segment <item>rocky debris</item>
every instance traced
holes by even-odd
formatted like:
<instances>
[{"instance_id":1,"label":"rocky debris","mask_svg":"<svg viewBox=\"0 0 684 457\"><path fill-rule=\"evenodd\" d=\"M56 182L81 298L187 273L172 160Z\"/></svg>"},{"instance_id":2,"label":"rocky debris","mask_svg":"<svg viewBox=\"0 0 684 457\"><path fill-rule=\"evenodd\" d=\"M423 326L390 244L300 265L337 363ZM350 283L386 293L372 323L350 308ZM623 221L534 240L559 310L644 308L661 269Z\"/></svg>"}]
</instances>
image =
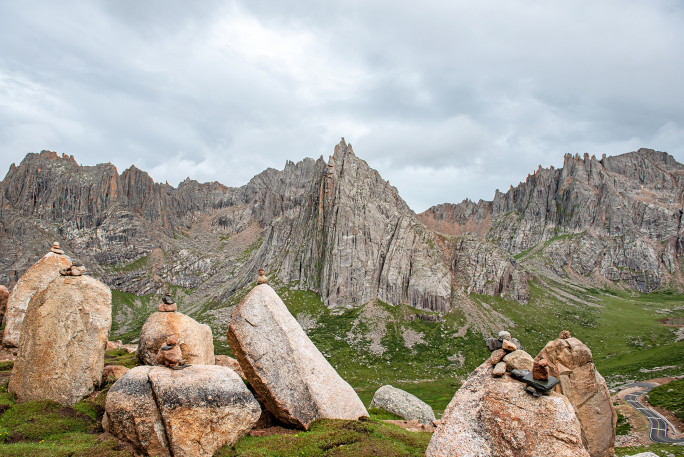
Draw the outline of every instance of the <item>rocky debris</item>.
<instances>
[{"instance_id":1,"label":"rocky debris","mask_svg":"<svg viewBox=\"0 0 684 457\"><path fill-rule=\"evenodd\" d=\"M162 303L158 306L158 311L161 312L176 312L177 310L177 305L171 295L165 294L162 299Z\"/></svg>"},{"instance_id":2,"label":"rocky debris","mask_svg":"<svg viewBox=\"0 0 684 457\"><path fill-rule=\"evenodd\" d=\"M14 287L7 303L6 318L6 325L4 330L3 343L4 347L18 347L20 339L22 324L29 303L34 296L46 288L53 280L59 276L59 270L71 266L71 260L66 256L49 252L23 274Z\"/></svg>"},{"instance_id":3,"label":"rocky debris","mask_svg":"<svg viewBox=\"0 0 684 457\"><path fill-rule=\"evenodd\" d=\"M280 421L306 430L313 420L321 418L354 420L368 414L357 394L349 384L343 380L309 339L273 289L267 283L254 287L234 310L227 329L227 339L249 382L262 399L266 407Z\"/></svg>"},{"instance_id":4,"label":"rocky debris","mask_svg":"<svg viewBox=\"0 0 684 457\"><path fill-rule=\"evenodd\" d=\"M511 371L517 369L523 370L532 371L534 361L532 357L526 352L522 350L514 350L503 357L503 361L506 365L507 371Z\"/></svg>"},{"instance_id":5,"label":"rocky debris","mask_svg":"<svg viewBox=\"0 0 684 457\"><path fill-rule=\"evenodd\" d=\"M56 254L60 254L60 255L64 254L64 251L60 249L60 246L58 242L56 241L54 241L51 246L50 251Z\"/></svg>"},{"instance_id":6,"label":"rocky debris","mask_svg":"<svg viewBox=\"0 0 684 457\"><path fill-rule=\"evenodd\" d=\"M591 456L596 457L612 456L615 440L615 428L617 421L617 415L613 406L605 380L598 372L593 362L593 357L590 349L576 338L570 337L563 339L559 338L548 343L535 360L545 359L548 363L548 368L551 375L559 379L560 383L555 390L565 395L573 406L582 428L582 439Z\"/></svg>"},{"instance_id":7,"label":"rocky debris","mask_svg":"<svg viewBox=\"0 0 684 457\"><path fill-rule=\"evenodd\" d=\"M174 369L181 369L185 367L182 364L182 353L179 344L179 339L177 334L173 334L168 337L165 345L161 346L157 354L156 360L158 365L165 366Z\"/></svg>"},{"instance_id":8,"label":"rocky debris","mask_svg":"<svg viewBox=\"0 0 684 457\"><path fill-rule=\"evenodd\" d=\"M263 284L267 284L268 282L268 280L266 276L265 277L265 272L263 269L259 269L258 274L257 281L257 285Z\"/></svg>"},{"instance_id":9,"label":"rocky debris","mask_svg":"<svg viewBox=\"0 0 684 457\"><path fill-rule=\"evenodd\" d=\"M206 366L195 365L178 372L162 367L137 367L129 371L111 387L105 405L106 414L102 424L105 430L121 440L130 443L137 451L151 455L180 457L185 456L209 457L224 445L232 445L248 432L256 422L260 413L259 405L240 378L229 368L214 365Z\"/></svg>"},{"instance_id":10,"label":"rocky debris","mask_svg":"<svg viewBox=\"0 0 684 457\"><path fill-rule=\"evenodd\" d=\"M417 397L407 392L389 385L386 385L379 388L375 393L369 408L379 408L397 415L408 421L416 420L422 424L431 425L436 419L433 411L431 407Z\"/></svg>"},{"instance_id":11,"label":"rocky debris","mask_svg":"<svg viewBox=\"0 0 684 457\"><path fill-rule=\"evenodd\" d=\"M500 362L495 365L493 369L492 374L494 377L499 377L503 376L506 372L507 370L507 366L505 362Z\"/></svg>"},{"instance_id":12,"label":"rocky debris","mask_svg":"<svg viewBox=\"0 0 684 457\"><path fill-rule=\"evenodd\" d=\"M215 365L223 366L231 368L234 371L243 379L246 379L245 375L237 360L231 357L223 355L215 355Z\"/></svg>"},{"instance_id":13,"label":"rocky debris","mask_svg":"<svg viewBox=\"0 0 684 457\"><path fill-rule=\"evenodd\" d=\"M107 394L105 406L105 413L102 423L103 429L118 439L133 446L136 451L146 455L170 457L169 448L164 425L148 376L153 367L139 366L130 370L111 386Z\"/></svg>"},{"instance_id":14,"label":"rocky debris","mask_svg":"<svg viewBox=\"0 0 684 457\"><path fill-rule=\"evenodd\" d=\"M199 323L193 319L181 313L175 312L155 312L149 316L142 328L136 355L140 362L147 365L158 365L157 356L160 349L171 335L176 335L179 339L179 345L185 361L192 365L214 365L214 350L212 333L210 327Z\"/></svg>"},{"instance_id":15,"label":"rocky debris","mask_svg":"<svg viewBox=\"0 0 684 457\"><path fill-rule=\"evenodd\" d=\"M582 443L580 426L571 404L565 396L552 391L548 396L535 397L526 393L523 384L505 374L500 378L494 378L492 374L493 368L490 362L486 361L473 372L454 396L444 413L441 424L433 435L426 452L426 457L476 456L481 457L517 456L522 457L590 457Z\"/></svg>"},{"instance_id":16,"label":"rocky debris","mask_svg":"<svg viewBox=\"0 0 684 457\"><path fill-rule=\"evenodd\" d=\"M0 322L2 322L4 318L9 297L9 292L5 286L4 285L0 285Z\"/></svg>"},{"instance_id":17,"label":"rocky debris","mask_svg":"<svg viewBox=\"0 0 684 457\"><path fill-rule=\"evenodd\" d=\"M497 349L492 352L490 358L490 362L494 365L498 364L504 357L507 353L504 349Z\"/></svg>"},{"instance_id":18,"label":"rocky debris","mask_svg":"<svg viewBox=\"0 0 684 457\"><path fill-rule=\"evenodd\" d=\"M163 421L170 448L174 457L190 456L211 457L224 445L232 446L255 425L261 413L259 405L237 374L228 368L214 365L201 366L195 365L178 372L162 368L153 368L148 374Z\"/></svg>"},{"instance_id":19,"label":"rocky debris","mask_svg":"<svg viewBox=\"0 0 684 457\"><path fill-rule=\"evenodd\" d=\"M88 276L73 277L65 276L54 279L44 290L33 296L29 304L23 324L19 346L19 353L10 378L8 390L16 395L19 402L48 399L71 406L94 391L94 385L100 385L103 373L105 348L110 333L112 300L109 288L102 283Z\"/></svg>"},{"instance_id":20,"label":"rocky debris","mask_svg":"<svg viewBox=\"0 0 684 457\"><path fill-rule=\"evenodd\" d=\"M119 379L126 373L130 370L126 367L117 365L110 365L104 367L102 374L102 378L101 385L105 384L109 381L115 381Z\"/></svg>"}]
</instances>

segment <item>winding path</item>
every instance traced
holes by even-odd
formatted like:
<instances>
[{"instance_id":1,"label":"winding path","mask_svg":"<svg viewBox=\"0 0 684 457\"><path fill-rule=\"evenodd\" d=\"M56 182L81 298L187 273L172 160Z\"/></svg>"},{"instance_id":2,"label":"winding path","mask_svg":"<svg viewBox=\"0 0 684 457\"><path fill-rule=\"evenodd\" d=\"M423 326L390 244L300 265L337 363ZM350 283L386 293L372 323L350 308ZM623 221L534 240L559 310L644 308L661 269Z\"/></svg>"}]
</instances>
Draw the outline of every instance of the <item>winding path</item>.
<instances>
[{"instance_id":1,"label":"winding path","mask_svg":"<svg viewBox=\"0 0 684 457\"><path fill-rule=\"evenodd\" d=\"M656 412L651 409L644 406L638 401L638 397L647 394L652 388L657 387L657 384L647 383L632 383L624 385L618 387L622 390L626 388L641 387L641 390L628 394L624 395L623 399L631 406L644 415L650 422L649 438L656 443L673 444L684 444L684 438L676 439L669 438L667 435L667 429L669 425L676 434L676 429L666 419Z\"/></svg>"}]
</instances>

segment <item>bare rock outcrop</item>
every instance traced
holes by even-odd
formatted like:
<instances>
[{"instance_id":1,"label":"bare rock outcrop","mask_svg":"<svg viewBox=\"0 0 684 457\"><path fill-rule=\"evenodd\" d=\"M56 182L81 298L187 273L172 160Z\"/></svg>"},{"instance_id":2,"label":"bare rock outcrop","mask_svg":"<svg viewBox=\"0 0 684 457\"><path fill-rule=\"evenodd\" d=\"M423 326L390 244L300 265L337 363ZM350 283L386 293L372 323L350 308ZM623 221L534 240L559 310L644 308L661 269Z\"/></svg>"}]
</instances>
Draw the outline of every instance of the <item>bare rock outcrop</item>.
<instances>
[{"instance_id":1,"label":"bare rock outcrop","mask_svg":"<svg viewBox=\"0 0 684 457\"><path fill-rule=\"evenodd\" d=\"M615 431L617 416L611 400L609 391L605 381L594 365L591 350L579 340L572 337L550 341L534 360L540 360L545 359L548 363L549 373L560 380L559 385L555 388L557 392L564 394L572 404L582 428L582 441L592 457L610 457L614 455Z\"/></svg>"},{"instance_id":2,"label":"bare rock outcrop","mask_svg":"<svg viewBox=\"0 0 684 457\"><path fill-rule=\"evenodd\" d=\"M94 386L100 384L103 371L105 350L111 327L111 313L112 303L111 292L106 285L88 276L60 276L52 281L44 290L33 296L29 304L22 327L18 356L11 374L8 390L16 395L19 402L48 399L71 406L94 391Z\"/></svg>"},{"instance_id":3,"label":"bare rock outcrop","mask_svg":"<svg viewBox=\"0 0 684 457\"><path fill-rule=\"evenodd\" d=\"M34 296L46 288L53 280L59 276L59 270L67 268L71 265L71 260L67 256L49 252L24 273L14 287L7 304L6 317L6 325L4 330L3 343L4 347L18 347L20 339L22 326L29 303Z\"/></svg>"},{"instance_id":4,"label":"bare rock outcrop","mask_svg":"<svg viewBox=\"0 0 684 457\"><path fill-rule=\"evenodd\" d=\"M375 393L369 408L379 408L397 415L408 421L416 420L421 423L427 425L431 425L436 420L434 412L430 406L414 395L390 385L386 385L379 388Z\"/></svg>"},{"instance_id":5,"label":"bare rock outcrop","mask_svg":"<svg viewBox=\"0 0 684 457\"><path fill-rule=\"evenodd\" d=\"M426 457L499 457L506 456L529 457L590 457L582 443L580 426L571 404L565 396L554 392L536 397L525 392L525 385L513 379L507 374L497 378L492 376L493 365L487 360L473 372L454 396L444 413L441 424L433 435L426 452Z\"/></svg>"},{"instance_id":6,"label":"bare rock outcrop","mask_svg":"<svg viewBox=\"0 0 684 457\"><path fill-rule=\"evenodd\" d=\"M235 309L227 328L228 341L247 378L266 406L280 421L307 430L312 421L322 418L337 419L357 419L368 414L360 399L352 387L344 381L310 340L280 298L270 286L263 284L254 288Z\"/></svg>"},{"instance_id":7,"label":"bare rock outcrop","mask_svg":"<svg viewBox=\"0 0 684 457\"><path fill-rule=\"evenodd\" d=\"M138 366L128 372L111 387L105 405L106 414L103 420L103 428L116 437L132 445L137 451L154 456L197 457L211 457L224 445L232 445L248 432L257 421L261 412L258 403L238 375L227 367L195 365L178 371L162 367Z\"/></svg>"},{"instance_id":8,"label":"bare rock outcrop","mask_svg":"<svg viewBox=\"0 0 684 457\"><path fill-rule=\"evenodd\" d=\"M142 328L136 355L140 362L147 365L158 365L157 354L170 336L177 335L179 339L179 344L183 359L187 364L211 365L215 363L213 340L211 328L207 325L199 323L190 317L178 312L155 312L149 316Z\"/></svg>"}]
</instances>

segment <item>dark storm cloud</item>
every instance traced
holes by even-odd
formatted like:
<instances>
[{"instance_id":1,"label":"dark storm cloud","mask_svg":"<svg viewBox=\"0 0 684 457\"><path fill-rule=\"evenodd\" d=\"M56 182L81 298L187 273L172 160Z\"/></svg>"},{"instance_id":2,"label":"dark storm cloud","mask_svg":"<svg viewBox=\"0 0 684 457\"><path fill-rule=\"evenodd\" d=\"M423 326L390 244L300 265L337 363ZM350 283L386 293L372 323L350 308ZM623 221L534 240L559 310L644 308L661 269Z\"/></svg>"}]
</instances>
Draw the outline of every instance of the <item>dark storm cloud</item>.
<instances>
[{"instance_id":1,"label":"dark storm cloud","mask_svg":"<svg viewBox=\"0 0 684 457\"><path fill-rule=\"evenodd\" d=\"M492 197L494 188L507 189L541 165L561 165L563 153L617 154L643 147L665 150L684 162L684 12L680 2L550 2L526 1L476 2L384 2L380 1L284 2L254 0L249 2L71 2L0 3L0 170L20 161L26 153L47 149L72 154L84 165L112 161L121 170L133 164L174 185L186 177L240 186L266 167L282 168L284 161L329 154L341 135L354 145L356 153L389 180L417 212L435 203Z\"/></svg>"}]
</instances>

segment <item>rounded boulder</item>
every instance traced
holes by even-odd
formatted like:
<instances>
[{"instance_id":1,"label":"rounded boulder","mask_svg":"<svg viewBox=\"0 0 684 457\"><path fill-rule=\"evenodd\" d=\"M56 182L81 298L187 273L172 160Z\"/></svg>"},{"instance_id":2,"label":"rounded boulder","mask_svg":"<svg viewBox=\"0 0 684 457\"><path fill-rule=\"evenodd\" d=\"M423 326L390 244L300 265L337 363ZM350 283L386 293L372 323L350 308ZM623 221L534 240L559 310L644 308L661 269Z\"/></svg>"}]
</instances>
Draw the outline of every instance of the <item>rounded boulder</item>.
<instances>
[{"instance_id":1,"label":"rounded boulder","mask_svg":"<svg viewBox=\"0 0 684 457\"><path fill-rule=\"evenodd\" d=\"M155 312L149 316L142 328L136 355L139 361L146 365L159 365L157 361L157 354L162 345L166 343L168 337L172 335L178 335L180 341L179 345L182 353L182 359L190 365L211 365L215 364L212 331L208 325L201 324L190 317L178 312Z\"/></svg>"},{"instance_id":2,"label":"rounded boulder","mask_svg":"<svg viewBox=\"0 0 684 457\"><path fill-rule=\"evenodd\" d=\"M379 388L376 392L370 405L370 408L379 408L397 415L408 421L416 420L423 424L430 425L436 420L434 413L431 407L417 397L407 392L389 385L386 385Z\"/></svg>"}]
</instances>

